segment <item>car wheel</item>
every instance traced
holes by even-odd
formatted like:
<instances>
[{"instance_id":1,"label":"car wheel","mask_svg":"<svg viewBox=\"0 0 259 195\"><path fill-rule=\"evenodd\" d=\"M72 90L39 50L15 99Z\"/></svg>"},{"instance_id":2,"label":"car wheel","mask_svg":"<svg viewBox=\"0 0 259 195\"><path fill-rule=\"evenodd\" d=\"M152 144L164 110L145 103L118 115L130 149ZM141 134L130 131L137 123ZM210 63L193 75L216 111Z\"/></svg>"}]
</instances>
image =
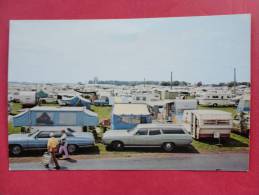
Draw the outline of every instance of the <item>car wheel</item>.
<instances>
[{"instance_id":1,"label":"car wheel","mask_svg":"<svg viewBox=\"0 0 259 195\"><path fill-rule=\"evenodd\" d=\"M213 107L217 107L217 104L215 103L214 102Z\"/></svg>"},{"instance_id":2,"label":"car wheel","mask_svg":"<svg viewBox=\"0 0 259 195\"><path fill-rule=\"evenodd\" d=\"M71 144L67 146L68 151L71 155L73 153L77 150L77 146L73 144Z\"/></svg>"},{"instance_id":3,"label":"car wheel","mask_svg":"<svg viewBox=\"0 0 259 195\"><path fill-rule=\"evenodd\" d=\"M123 144L122 142L118 141L114 141L112 144L112 148L117 151L119 151L123 150L124 145Z\"/></svg>"},{"instance_id":4,"label":"car wheel","mask_svg":"<svg viewBox=\"0 0 259 195\"><path fill-rule=\"evenodd\" d=\"M172 143L169 142L165 143L162 145L163 150L167 152L170 152L174 150L174 146L176 146Z\"/></svg>"},{"instance_id":5,"label":"car wheel","mask_svg":"<svg viewBox=\"0 0 259 195\"><path fill-rule=\"evenodd\" d=\"M18 145L13 145L15 146L11 146L11 153L16 156L20 155L22 152L22 147Z\"/></svg>"}]
</instances>

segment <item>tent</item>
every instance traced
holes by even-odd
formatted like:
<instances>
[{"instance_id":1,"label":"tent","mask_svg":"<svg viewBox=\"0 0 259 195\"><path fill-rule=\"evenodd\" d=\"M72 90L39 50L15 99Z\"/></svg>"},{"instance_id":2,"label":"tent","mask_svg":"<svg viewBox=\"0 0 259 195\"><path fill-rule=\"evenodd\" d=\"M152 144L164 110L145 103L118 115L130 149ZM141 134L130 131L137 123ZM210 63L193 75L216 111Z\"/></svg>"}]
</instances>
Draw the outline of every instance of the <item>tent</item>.
<instances>
[{"instance_id":1,"label":"tent","mask_svg":"<svg viewBox=\"0 0 259 195\"><path fill-rule=\"evenodd\" d=\"M91 101L82 97L78 95L71 98L68 98L60 100L59 99L59 104L63 105L72 106L83 106L87 108L88 109L90 109Z\"/></svg>"},{"instance_id":2,"label":"tent","mask_svg":"<svg viewBox=\"0 0 259 195\"><path fill-rule=\"evenodd\" d=\"M37 92L36 93L36 97L37 99L42 98L47 98L48 97L48 93L44 92L46 91L41 90Z\"/></svg>"},{"instance_id":3,"label":"tent","mask_svg":"<svg viewBox=\"0 0 259 195\"><path fill-rule=\"evenodd\" d=\"M150 113L146 104L114 104L112 112L111 121L111 125L112 129L116 130L119 129L129 129L133 128L138 124L147 123L151 123L152 121L151 113Z\"/></svg>"},{"instance_id":4,"label":"tent","mask_svg":"<svg viewBox=\"0 0 259 195\"><path fill-rule=\"evenodd\" d=\"M97 114L89 110L88 110L84 107L53 107L37 106L33 108L32 108L13 117L13 124L16 128L18 126L37 127L44 127L49 126L56 127L60 126L64 127L69 126L69 127L78 126L97 126L99 121L98 120Z\"/></svg>"}]
</instances>

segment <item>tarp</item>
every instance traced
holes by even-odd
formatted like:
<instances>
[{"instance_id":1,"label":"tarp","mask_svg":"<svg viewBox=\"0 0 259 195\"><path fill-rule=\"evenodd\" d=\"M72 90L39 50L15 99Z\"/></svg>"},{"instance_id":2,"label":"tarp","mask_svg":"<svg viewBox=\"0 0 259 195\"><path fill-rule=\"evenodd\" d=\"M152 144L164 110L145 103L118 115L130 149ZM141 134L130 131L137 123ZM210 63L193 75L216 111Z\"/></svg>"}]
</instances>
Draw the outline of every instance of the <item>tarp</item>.
<instances>
[{"instance_id":1,"label":"tarp","mask_svg":"<svg viewBox=\"0 0 259 195\"><path fill-rule=\"evenodd\" d=\"M83 106L89 109L90 109L91 101L82 97L78 95L71 98L68 98L64 100L60 100L61 102L62 103L69 106Z\"/></svg>"}]
</instances>

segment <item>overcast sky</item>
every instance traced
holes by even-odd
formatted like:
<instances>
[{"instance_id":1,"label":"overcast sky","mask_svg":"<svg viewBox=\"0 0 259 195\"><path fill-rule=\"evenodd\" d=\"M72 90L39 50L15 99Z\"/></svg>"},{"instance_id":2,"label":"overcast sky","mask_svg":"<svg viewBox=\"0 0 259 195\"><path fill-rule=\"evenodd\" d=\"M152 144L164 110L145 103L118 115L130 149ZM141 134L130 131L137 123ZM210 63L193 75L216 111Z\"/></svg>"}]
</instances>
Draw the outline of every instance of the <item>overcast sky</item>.
<instances>
[{"instance_id":1,"label":"overcast sky","mask_svg":"<svg viewBox=\"0 0 259 195\"><path fill-rule=\"evenodd\" d=\"M170 72L173 71L173 80L181 80L193 83L200 81L207 83L229 82L233 80L233 68L237 67L237 81L250 81L250 14L236 15L191 17L171 18L141 19L91 20L14 20L10 22L9 57L9 81L52 82L85 82L97 76L99 80L150 80L162 81L170 80Z\"/></svg>"}]
</instances>

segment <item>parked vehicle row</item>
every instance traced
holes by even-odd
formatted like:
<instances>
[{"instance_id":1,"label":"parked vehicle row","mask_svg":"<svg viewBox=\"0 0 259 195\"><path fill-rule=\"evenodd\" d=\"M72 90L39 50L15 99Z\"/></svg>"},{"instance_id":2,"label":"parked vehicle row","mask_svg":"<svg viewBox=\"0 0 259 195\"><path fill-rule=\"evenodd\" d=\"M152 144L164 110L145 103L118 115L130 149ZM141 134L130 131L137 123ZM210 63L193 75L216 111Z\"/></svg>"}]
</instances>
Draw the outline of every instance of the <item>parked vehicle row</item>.
<instances>
[{"instance_id":1,"label":"parked vehicle row","mask_svg":"<svg viewBox=\"0 0 259 195\"><path fill-rule=\"evenodd\" d=\"M191 144L192 138L190 134L185 130L183 126L178 125L156 124L141 124L132 129L128 130L111 130L104 133L103 138L103 143L106 145L111 147L116 150L121 150L125 147L162 147L165 151L169 152L173 150L177 146L185 146Z\"/></svg>"},{"instance_id":2,"label":"parked vehicle row","mask_svg":"<svg viewBox=\"0 0 259 195\"><path fill-rule=\"evenodd\" d=\"M125 147L162 147L166 152L170 152L177 146L185 146L191 144L192 140L192 136L185 130L183 126L178 125L158 124L141 124L130 130L110 130L104 133L103 138L103 143L106 145L111 147L116 150L121 150ZM14 155L20 155L22 151L29 150L47 150L47 142L49 138L50 133L53 132L57 138L61 137L61 131L47 131L37 130L32 133L26 134L15 134L9 135L9 146L10 152ZM73 153L78 149L84 147L91 147L95 145L95 140L93 134L88 132L67 132L68 138L68 149L69 153Z\"/></svg>"}]
</instances>

